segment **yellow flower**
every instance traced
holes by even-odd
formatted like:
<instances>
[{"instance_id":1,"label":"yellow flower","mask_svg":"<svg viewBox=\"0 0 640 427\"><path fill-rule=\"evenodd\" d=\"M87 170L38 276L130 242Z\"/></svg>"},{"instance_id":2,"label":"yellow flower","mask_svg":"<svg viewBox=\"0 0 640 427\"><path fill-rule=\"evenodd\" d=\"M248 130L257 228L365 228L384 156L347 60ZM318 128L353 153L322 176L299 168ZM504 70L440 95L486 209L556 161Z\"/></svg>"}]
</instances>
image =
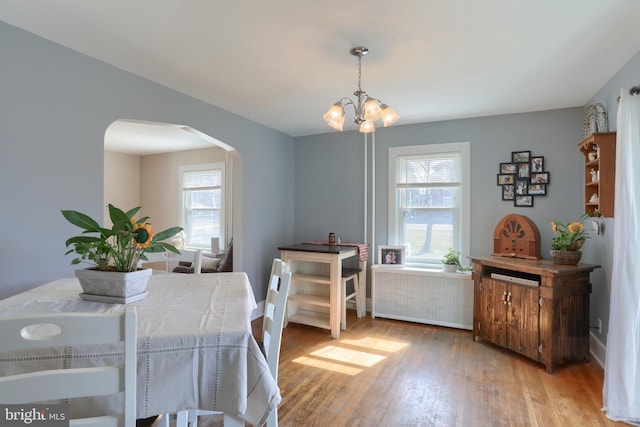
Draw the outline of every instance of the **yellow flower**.
<instances>
[{"instance_id":1,"label":"yellow flower","mask_svg":"<svg viewBox=\"0 0 640 427\"><path fill-rule=\"evenodd\" d=\"M150 245L153 238L154 233L152 229L150 224L146 223L141 223L143 224L138 224L134 226L134 239L135 243L138 248L148 248Z\"/></svg>"},{"instance_id":2,"label":"yellow flower","mask_svg":"<svg viewBox=\"0 0 640 427\"><path fill-rule=\"evenodd\" d=\"M583 231L585 229L584 228L583 224L576 222L572 222L567 226L567 230L571 233L579 233Z\"/></svg>"},{"instance_id":3,"label":"yellow flower","mask_svg":"<svg viewBox=\"0 0 640 427\"><path fill-rule=\"evenodd\" d=\"M551 247L555 250L574 251L580 250L585 241L589 237L585 231L584 226L581 222L575 221L566 224L556 221L551 221L551 227L554 234Z\"/></svg>"}]
</instances>

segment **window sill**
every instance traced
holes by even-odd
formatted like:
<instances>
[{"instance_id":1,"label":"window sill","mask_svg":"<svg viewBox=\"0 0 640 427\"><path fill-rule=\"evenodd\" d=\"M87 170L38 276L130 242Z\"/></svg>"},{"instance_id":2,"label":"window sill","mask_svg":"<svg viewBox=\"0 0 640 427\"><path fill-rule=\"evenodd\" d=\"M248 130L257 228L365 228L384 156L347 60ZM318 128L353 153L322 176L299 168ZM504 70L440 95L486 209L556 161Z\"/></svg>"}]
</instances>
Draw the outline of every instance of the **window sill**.
<instances>
[{"instance_id":1,"label":"window sill","mask_svg":"<svg viewBox=\"0 0 640 427\"><path fill-rule=\"evenodd\" d=\"M423 275L444 276L450 276L448 277L457 276L455 277L464 276L470 276L472 271L464 272L452 272L454 273L446 272L441 269L419 267L408 265L396 265L380 264L376 264L371 266L371 268L380 271L395 271L412 274L411 273Z\"/></svg>"}]
</instances>

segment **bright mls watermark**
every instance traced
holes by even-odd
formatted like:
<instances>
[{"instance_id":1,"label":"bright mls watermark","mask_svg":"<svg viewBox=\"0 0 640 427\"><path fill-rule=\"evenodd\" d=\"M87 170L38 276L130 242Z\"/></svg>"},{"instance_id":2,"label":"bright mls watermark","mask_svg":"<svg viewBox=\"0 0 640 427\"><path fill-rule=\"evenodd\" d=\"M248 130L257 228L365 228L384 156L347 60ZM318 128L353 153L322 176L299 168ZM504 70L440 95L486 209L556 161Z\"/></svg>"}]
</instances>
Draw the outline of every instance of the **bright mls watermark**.
<instances>
[{"instance_id":1,"label":"bright mls watermark","mask_svg":"<svg viewBox=\"0 0 640 427\"><path fill-rule=\"evenodd\" d=\"M35 427L69 427L68 404L53 404L51 405L0 405L0 427L32 426Z\"/></svg>"}]
</instances>

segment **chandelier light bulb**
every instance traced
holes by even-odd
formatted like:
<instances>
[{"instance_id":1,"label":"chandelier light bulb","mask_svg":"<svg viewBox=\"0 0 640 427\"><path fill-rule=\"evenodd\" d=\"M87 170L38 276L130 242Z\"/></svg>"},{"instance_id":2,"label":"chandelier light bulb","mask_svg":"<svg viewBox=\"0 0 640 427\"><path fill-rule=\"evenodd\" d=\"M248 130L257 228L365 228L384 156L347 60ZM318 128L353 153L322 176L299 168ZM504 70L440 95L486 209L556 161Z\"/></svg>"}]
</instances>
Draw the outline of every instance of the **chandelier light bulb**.
<instances>
[{"instance_id":1,"label":"chandelier light bulb","mask_svg":"<svg viewBox=\"0 0 640 427\"><path fill-rule=\"evenodd\" d=\"M323 119L326 121L329 126L339 131L343 131L345 113L343 108L341 104L338 102L331 106L329 110L323 115Z\"/></svg>"},{"instance_id":2,"label":"chandelier light bulb","mask_svg":"<svg viewBox=\"0 0 640 427\"><path fill-rule=\"evenodd\" d=\"M381 116L383 121L384 127L386 127L394 123L398 120L400 116L390 107L385 104L382 104L380 108L381 108Z\"/></svg>"},{"instance_id":3,"label":"chandelier light bulb","mask_svg":"<svg viewBox=\"0 0 640 427\"><path fill-rule=\"evenodd\" d=\"M369 121L367 120L363 122L362 122L360 126L359 131L362 133L371 133L375 131L375 127L373 121Z\"/></svg>"},{"instance_id":4,"label":"chandelier light bulb","mask_svg":"<svg viewBox=\"0 0 640 427\"><path fill-rule=\"evenodd\" d=\"M381 118L382 116L382 111L379 104L379 101L373 98L368 98L364 105L364 116L365 120L372 121L372 122Z\"/></svg>"},{"instance_id":5,"label":"chandelier light bulb","mask_svg":"<svg viewBox=\"0 0 640 427\"><path fill-rule=\"evenodd\" d=\"M345 114L344 107L350 105L353 107L355 115L353 121L359 125L359 131L362 133L370 133L375 131L374 121L381 119L385 127L394 123L399 119L399 115L387 105L382 103L377 99L368 97L365 91L361 89L361 58L368 53L367 47L356 47L350 50L352 55L358 57L358 89L353 93L356 97L356 102L348 98L344 98L333 104L330 108L322 117L330 127L341 131L343 130Z\"/></svg>"}]
</instances>

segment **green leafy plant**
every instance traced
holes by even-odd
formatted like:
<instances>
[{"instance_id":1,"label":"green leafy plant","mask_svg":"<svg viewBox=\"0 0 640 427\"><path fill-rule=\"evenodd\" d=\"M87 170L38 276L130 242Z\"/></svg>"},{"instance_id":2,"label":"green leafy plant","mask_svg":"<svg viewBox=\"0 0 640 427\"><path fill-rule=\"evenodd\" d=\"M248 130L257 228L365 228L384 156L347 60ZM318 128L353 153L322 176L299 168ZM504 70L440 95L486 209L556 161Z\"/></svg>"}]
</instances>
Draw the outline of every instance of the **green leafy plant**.
<instances>
[{"instance_id":1,"label":"green leafy plant","mask_svg":"<svg viewBox=\"0 0 640 427\"><path fill-rule=\"evenodd\" d=\"M450 248L445 254L442 260L443 264L451 265L455 265L459 271L467 271L471 270L471 267L466 267L461 265L460 256L461 252Z\"/></svg>"},{"instance_id":2,"label":"green leafy plant","mask_svg":"<svg viewBox=\"0 0 640 427\"><path fill-rule=\"evenodd\" d=\"M586 239L590 238L586 232L582 223L575 221L565 224L555 220L550 223L554 234L551 245L552 250L575 251L580 250L585 243ZM584 219L588 218L588 214L584 214L580 217Z\"/></svg>"},{"instance_id":3,"label":"green leafy plant","mask_svg":"<svg viewBox=\"0 0 640 427\"><path fill-rule=\"evenodd\" d=\"M448 252L445 254L442 260L442 264L456 265L456 266L460 264L459 255L460 257L460 251L455 251L451 248L449 248Z\"/></svg>"},{"instance_id":4,"label":"green leafy plant","mask_svg":"<svg viewBox=\"0 0 640 427\"><path fill-rule=\"evenodd\" d=\"M166 250L179 254L179 250L172 245L161 241L173 236L184 230L180 227L173 227L158 233L154 233L148 217L142 217L136 220L134 217L141 207L136 207L125 212L109 203L108 207L110 218L113 225L111 229L102 227L93 219L87 215L73 210L61 210L62 214L69 222L83 230L81 235L69 238L66 242L66 247L70 248L65 254L75 253L79 256L72 260L71 264L75 265L84 262L93 263L100 271L109 271L128 272L135 271L139 260L147 260L145 253L162 252Z\"/></svg>"}]
</instances>

